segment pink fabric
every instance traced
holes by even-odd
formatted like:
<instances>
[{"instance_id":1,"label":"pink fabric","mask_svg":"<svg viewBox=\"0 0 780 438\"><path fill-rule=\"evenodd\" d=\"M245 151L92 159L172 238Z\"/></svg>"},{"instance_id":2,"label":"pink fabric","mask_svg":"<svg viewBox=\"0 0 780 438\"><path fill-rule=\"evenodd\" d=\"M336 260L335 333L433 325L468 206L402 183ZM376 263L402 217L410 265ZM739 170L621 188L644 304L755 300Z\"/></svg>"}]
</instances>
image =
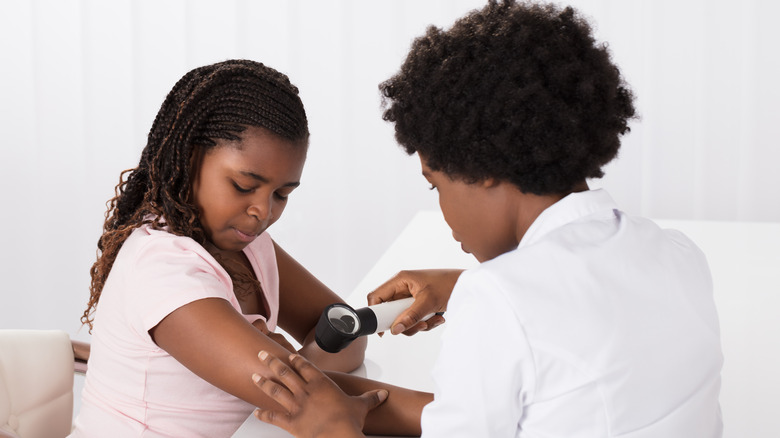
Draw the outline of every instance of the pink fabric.
<instances>
[{"instance_id":1,"label":"pink fabric","mask_svg":"<svg viewBox=\"0 0 780 438\"><path fill-rule=\"evenodd\" d=\"M88 372L82 396L82 404L72 437L230 437L251 413L254 407L199 378L153 342L148 331L174 310L196 300L215 297L227 300L237 311L242 312L233 292L232 283L227 273L205 249L190 238L178 236L146 226L136 230L124 244L114 264L101 296L95 318ZM244 250L261 283L270 309L268 328L274 330L277 322L279 302L278 272L273 244L269 235L264 232ZM263 317L257 315L244 315L249 322Z\"/></svg>"}]
</instances>

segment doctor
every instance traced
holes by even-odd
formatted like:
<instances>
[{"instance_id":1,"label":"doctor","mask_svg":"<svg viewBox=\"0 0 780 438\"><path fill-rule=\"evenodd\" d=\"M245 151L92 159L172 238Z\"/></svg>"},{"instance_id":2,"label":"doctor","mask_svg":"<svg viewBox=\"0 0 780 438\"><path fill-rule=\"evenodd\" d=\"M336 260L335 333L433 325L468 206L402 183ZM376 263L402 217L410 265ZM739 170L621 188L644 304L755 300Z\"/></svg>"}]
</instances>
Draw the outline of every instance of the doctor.
<instances>
[{"instance_id":1,"label":"doctor","mask_svg":"<svg viewBox=\"0 0 780 438\"><path fill-rule=\"evenodd\" d=\"M439 194L440 208L455 237L482 264L468 272L440 272L442 281L429 281L430 273L404 272L368 296L371 304L414 294L415 306L397 319L392 333L428 328L418 324L419 316L447 308L447 322L434 374L434 400L424 408L421 421L423 437L718 437L723 433L718 401L722 355L710 273L704 254L685 235L622 211L605 190L589 190L586 180L603 176L602 166L614 159L634 113L633 98L604 44L595 41L589 24L572 8L498 0L461 18L448 31L432 27L415 41L399 73L379 86L385 99L384 119L395 124L396 138L409 155L417 152L424 177ZM255 415L298 436L362 437L362 414L382 400L377 394L350 398L299 355L290 357L292 368L263 351L259 358L276 378L256 378L257 386L284 406L284 411L258 410ZM453 290L440 286L458 278Z\"/></svg>"}]
</instances>

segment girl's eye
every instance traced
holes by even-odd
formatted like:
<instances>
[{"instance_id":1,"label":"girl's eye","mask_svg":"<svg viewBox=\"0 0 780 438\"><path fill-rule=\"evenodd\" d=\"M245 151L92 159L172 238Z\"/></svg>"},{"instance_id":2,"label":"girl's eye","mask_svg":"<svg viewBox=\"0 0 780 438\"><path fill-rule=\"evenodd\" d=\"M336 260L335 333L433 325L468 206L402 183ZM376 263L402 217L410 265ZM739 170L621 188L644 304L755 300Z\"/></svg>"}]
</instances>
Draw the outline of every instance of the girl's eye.
<instances>
[{"instance_id":1,"label":"girl's eye","mask_svg":"<svg viewBox=\"0 0 780 438\"><path fill-rule=\"evenodd\" d=\"M277 197L276 198L282 201L286 201L287 200L289 195L283 195L277 192L276 192L273 194Z\"/></svg>"},{"instance_id":2,"label":"girl's eye","mask_svg":"<svg viewBox=\"0 0 780 438\"><path fill-rule=\"evenodd\" d=\"M232 184L237 191L241 193L249 193L253 191L253 189L247 189L242 187L235 182L232 183Z\"/></svg>"}]
</instances>

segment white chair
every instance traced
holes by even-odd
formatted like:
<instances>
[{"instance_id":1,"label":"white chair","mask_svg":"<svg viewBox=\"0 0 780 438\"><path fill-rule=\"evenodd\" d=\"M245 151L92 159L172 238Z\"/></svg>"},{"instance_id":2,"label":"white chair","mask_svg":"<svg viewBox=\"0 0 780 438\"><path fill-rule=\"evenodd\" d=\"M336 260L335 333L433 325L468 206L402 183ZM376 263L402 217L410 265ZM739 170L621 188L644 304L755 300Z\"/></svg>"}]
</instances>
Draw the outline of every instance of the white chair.
<instances>
[{"instance_id":1,"label":"white chair","mask_svg":"<svg viewBox=\"0 0 780 438\"><path fill-rule=\"evenodd\" d=\"M63 438L71 432L74 400L73 392L74 372L86 372L86 358L88 358L88 344L77 342L72 343L67 332L55 330L0 330L0 437L37 438ZM74 350L83 359L79 361L74 361Z\"/></svg>"}]
</instances>

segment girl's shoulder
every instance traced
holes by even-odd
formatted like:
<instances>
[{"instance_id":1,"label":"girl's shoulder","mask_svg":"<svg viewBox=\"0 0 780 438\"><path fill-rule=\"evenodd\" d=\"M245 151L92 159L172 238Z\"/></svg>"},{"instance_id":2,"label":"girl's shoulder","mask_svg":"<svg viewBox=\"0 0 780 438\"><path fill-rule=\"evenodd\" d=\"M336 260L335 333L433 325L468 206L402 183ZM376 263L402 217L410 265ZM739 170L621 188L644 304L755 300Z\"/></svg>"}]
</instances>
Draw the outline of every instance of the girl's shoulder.
<instances>
[{"instance_id":1,"label":"girl's shoulder","mask_svg":"<svg viewBox=\"0 0 780 438\"><path fill-rule=\"evenodd\" d=\"M150 224L143 224L135 230L128 238L124 244L140 248L159 248L157 249L169 248L175 250L186 250L205 251L204 247L190 237L178 235L170 232L165 229L156 229Z\"/></svg>"},{"instance_id":2,"label":"girl's shoulder","mask_svg":"<svg viewBox=\"0 0 780 438\"><path fill-rule=\"evenodd\" d=\"M122 261L137 266L152 265L156 263L165 263L169 264L183 262L194 264L208 265L216 268L219 264L203 246L190 237L177 235L163 229L155 229L149 224L145 224L133 231L133 232L124 243L117 258L117 262Z\"/></svg>"}]
</instances>

